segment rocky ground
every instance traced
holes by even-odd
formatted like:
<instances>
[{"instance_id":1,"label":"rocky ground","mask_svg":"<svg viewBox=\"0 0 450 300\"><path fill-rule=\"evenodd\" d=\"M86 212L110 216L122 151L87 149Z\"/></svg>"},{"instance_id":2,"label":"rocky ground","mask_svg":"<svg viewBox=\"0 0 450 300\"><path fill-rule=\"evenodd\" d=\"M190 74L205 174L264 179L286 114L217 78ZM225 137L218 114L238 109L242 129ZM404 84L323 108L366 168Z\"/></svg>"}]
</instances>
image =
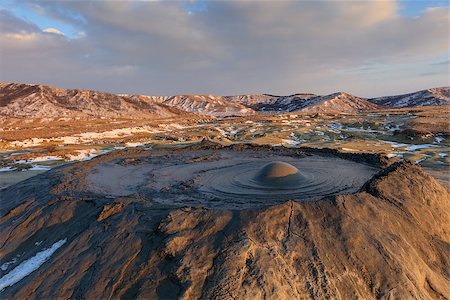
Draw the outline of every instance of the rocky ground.
<instances>
[{"instance_id":1,"label":"rocky ground","mask_svg":"<svg viewBox=\"0 0 450 300\"><path fill-rule=\"evenodd\" d=\"M369 299L392 298L444 299L450 297L450 262L448 254L450 235L448 229L450 196L445 188L418 166L409 162L391 163L379 155L342 153L330 150L297 150L263 146L258 151L292 156L310 154L341 157L383 169L351 194L329 196L315 201L290 200L267 206L248 207L243 209L215 209L208 206L181 206L155 202L150 194L133 193L122 196L113 196L91 191L86 174L113 156L131 159L126 164L133 165L136 158L149 156L149 151L136 149L118 151L86 161L56 168L0 191L2 202L0 214L0 294L2 298L75 298L98 299L116 298L251 299L263 298L280 299L349 299L358 298ZM205 142L188 150L221 150L223 146ZM256 146L233 146L234 151L243 152ZM172 149L180 154L188 149Z\"/></svg>"}]
</instances>

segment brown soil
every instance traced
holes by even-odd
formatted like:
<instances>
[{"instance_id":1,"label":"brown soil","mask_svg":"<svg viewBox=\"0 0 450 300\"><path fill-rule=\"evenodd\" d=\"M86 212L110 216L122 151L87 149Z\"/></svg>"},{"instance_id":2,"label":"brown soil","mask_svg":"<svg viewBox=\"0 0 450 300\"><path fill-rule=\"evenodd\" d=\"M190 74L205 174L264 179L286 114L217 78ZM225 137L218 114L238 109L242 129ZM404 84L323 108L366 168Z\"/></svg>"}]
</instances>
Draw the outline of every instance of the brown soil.
<instances>
[{"instance_id":1,"label":"brown soil","mask_svg":"<svg viewBox=\"0 0 450 300\"><path fill-rule=\"evenodd\" d=\"M0 280L20 263L64 238L68 240L38 270L0 292L1 298L38 299L46 298L135 299L185 299L325 299L370 299L391 298L444 299L450 297L450 262L448 254L450 235L448 228L450 194L418 166L406 162L393 164L375 175L356 193L325 198L308 202L293 200L270 206L234 210L199 207L178 207L156 203L149 194L109 197L89 191L86 174L102 163L113 159L127 159L123 166L135 166L146 159L157 161L169 160L171 153L150 156L139 150L124 150L81 163L60 167L1 191L2 206L0 213L0 265L17 258L17 262L0 271ZM253 149L292 156L299 155L290 150L240 145L235 151ZM222 147L205 143L187 150L214 150ZM196 182L184 182L184 188L189 189ZM173 153L181 153L187 149L172 149Z\"/></svg>"}]
</instances>

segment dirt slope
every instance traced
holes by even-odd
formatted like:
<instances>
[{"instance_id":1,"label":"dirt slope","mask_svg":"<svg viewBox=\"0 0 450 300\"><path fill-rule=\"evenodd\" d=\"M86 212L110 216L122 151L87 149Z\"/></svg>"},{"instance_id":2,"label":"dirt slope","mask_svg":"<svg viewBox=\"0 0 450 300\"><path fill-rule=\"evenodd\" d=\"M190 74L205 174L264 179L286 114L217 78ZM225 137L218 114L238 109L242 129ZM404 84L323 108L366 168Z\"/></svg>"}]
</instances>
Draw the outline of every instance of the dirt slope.
<instances>
[{"instance_id":1,"label":"dirt slope","mask_svg":"<svg viewBox=\"0 0 450 300\"><path fill-rule=\"evenodd\" d=\"M43 85L39 85L8 83L0 83L0 115L19 117L77 116L87 116L109 118L129 118L129 119L174 117L181 112L176 109L167 107L156 102L159 97L150 97L134 95L118 95L94 91L82 90L71 90L61 89Z\"/></svg>"},{"instance_id":2,"label":"dirt slope","mask_svg":"<svg viewBox=\"0 0 450 300\"><path fill-rule=\"evenodd\" d=\"M442 87L440 88L433 88L412 93L405 94L392 96L388 96L369 99L370 101L379 105L390 107L395 107L399 108L406 107L431 106L446 105L450 105L450 87Z\"/></svg>"},{"instance_id":3,"label":"dirt slope","mask_svg":"<svg viewBox=\"0 0 450 300\"><path fill-rule=\"evenodd\" d=\"M338 92L340 93L336 93L324 96L319 96L315 98L311 99L311 103L299 109L300 111L315 112L339 112L350 113L366 111L373 111L377 110L381 108L379 105L372 103L362 98L351 95L343 92Z\"/></svg>"},{"instance_id":4,"label":"dirt slope","mask_svg":"<svg viewBox=\"0 0 450 300\"><path fill-rule=\"evenodd\" d=\"M171 97L159 102L165 105L179 109L186 112L208 115L216 117L241 116L251 115L255 114L255 111L238 102L233 102L223 96L207 95L179 95Z\"/></svg>"},{"instance_id":5,"label":"dirt slope","mask_svg":"<svg viewBox=\"0 0 450 300\"><path fill-rule=\"evenodd\" d=\"M39 269L12 286L6 287L0 294L1 298L69 298L106 299L110 298L183 299L325 299L368 299L391 298L444 299L450 297L449 220L449 193L419 167L409 163L396 163L374 177L357 194L343 195L312 202L290 201L269 207L239 210L214 210L203 207L176 208L169 205L159 205L140 195L112 199L85 192L85 170L92 169L103 157L92 160L51 171L0 192L0 198L10 200L2 206L0 224L0 265L18 260L0 271L0 280L17 265L43 249L48 249L60 241L66 241ZM141 153L128 151L127 156L139 157Z\"/></svg>"}]
</instances>

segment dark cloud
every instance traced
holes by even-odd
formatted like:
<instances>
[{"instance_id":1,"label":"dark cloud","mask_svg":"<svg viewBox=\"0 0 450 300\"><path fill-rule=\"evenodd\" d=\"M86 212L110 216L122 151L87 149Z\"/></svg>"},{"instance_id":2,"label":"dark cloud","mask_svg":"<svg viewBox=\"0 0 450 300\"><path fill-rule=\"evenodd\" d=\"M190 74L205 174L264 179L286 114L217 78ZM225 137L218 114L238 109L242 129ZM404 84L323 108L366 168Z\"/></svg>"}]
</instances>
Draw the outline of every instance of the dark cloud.
<instances>
[{"instance_id":1,"label":"dark cloud","mask_svg":"<svg viewBox=\"0 0 450 300\"><path fill-rule=\"evenodd\" d=\"M150 94L200 93L232 94L256 92L283 94L307 91L322 93L344 90L364 96L394 93L422 88L446 85L447 75L440 73L423 80L417 71L409 75L401 70L406 63L411 70L419 61L432 61L448 52L448 31L449 13L447 9L431 9L418 17L402 17L397 14L397 4L393 1L291 1L208 1L206 8L194 13L187 12L184 2L163 1L159 2L75 1L53 2L32 1L30 6L40 13L76 27L80 33L77 38L67 38L53 34L42 34L35 25L24 22L3 11L7 18L0 18L2 39L1 56L2 66L1 81L41 82L66 87L90 88L118 92L132 92ZM372 71L377 65L392 65L388 75ZM368 65L372 69L365 72ZM357 69L357 73L347 71Z\"/></svg>"},{"instance_id":2,"label":"dark cloud","mask_svg":"<svg viewBox=\"0 0 450 300\"><path fill-rule=\"evenodd\" d=\"M0 32L5 33L31 33L40 31L39 27L32 23L25 21L14 16L6 10L0 10Z\"/></svg>"}]
</instances>

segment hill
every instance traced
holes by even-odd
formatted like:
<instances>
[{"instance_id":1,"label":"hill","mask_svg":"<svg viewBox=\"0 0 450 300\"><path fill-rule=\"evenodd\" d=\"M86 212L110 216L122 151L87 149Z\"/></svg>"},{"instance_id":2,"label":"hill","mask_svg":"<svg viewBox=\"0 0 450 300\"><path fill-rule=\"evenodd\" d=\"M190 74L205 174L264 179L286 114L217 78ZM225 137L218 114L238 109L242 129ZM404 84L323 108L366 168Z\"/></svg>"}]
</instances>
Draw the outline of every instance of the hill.
<instances>
[{"instance_id":1,"label":"hill","mask_svg":"<svg viewBox=\"0 0 450 300\"><path fill-rule=\"evenodd\" d=\"M289 96L279 96L269 103L261 103L256 106L256 110L267 113L294 112L294 111L317 112L356 112L376 110L381 108L381 107L362 98L351 95L347 93L339 92L332 94L323 96L311 94L297 94Z\"/></svg>"},{"instance_id":2,"label":"hill","mask_svg":"<svg viewBox=\"0 0 450 300\"><path fill-rule=\"evenodd\" d=\"M382 108L379 106L362 98L341 92L323 96L312 94L297 94L286 96L279 96L264 94L229 96L195 95L184 95L171 97L159 103L180 109L187 112L204 114L218 117L233 116L244 116L253 115L257 113L280 113L300 111L315 112L355 112L376 110Z\"/></svg>"},{"instance_id":3,"label":"hill","mask_svg":"<svg viewBox=\"0 0 450 300\"><path fill-rule=\"evenodd\" d=\"M393 96L388 96L369 99L372 102L379 105L390 107L400 108L407 107L427 106L450 105L450 87L442 87L440 88L433 88L412 93L405 94Z\"/></svg>"},{"instance_id":4,"label":"hill","mask_svg":"<svg viewBox=\"0 0 450 300\"><path fill-rule=\"evenodd\" d=\"M137 95L119 95L94 91L72 89L63 89L42 85L7 83L0 83L0 115L19 117L78 116L86 116L110 118L153 118L172 117L178 115L181 111L166 106L157 102L158 97L152 97Z\"/></svg>"},{"instance_id":5,"label":"hill","mask_svg":"<svg viewBox=\"0 0 450 300\"><path fill-rule=\"evenodd\" d=\"M205 95L178 95L170 97L166 99L161 99L159 102L170 107L173 107L186 112L192 113L209 115L216 117L239 116L245 116L257 113L252 109L238 102L231 101L223 96Z\"/></svg>"},{"instance_id":6,"label":"hill","mask_svg":"<svg viewBox=\"0 0 450 300\"><path fill-rule=\"evenodd\" d=\"M285 96L280 96L265 94L254 94L231 96L197 95L153 96L106 93L88 90L64 89L41 85L10 83L0 83L0 116L23 117L72 116L88 116L98 118L127 118L131 119L172 117L181 114L194 114L207 115L215 117L248 116L259 114L273 114L302 111L307 112L315 112L354 113L366 111L373 111L381 109L450 104L450 88L436 88L403 95L366 99L342 92L325 95L319 95L308 93L302 93Z\"/></svg>"}]
</instances>

